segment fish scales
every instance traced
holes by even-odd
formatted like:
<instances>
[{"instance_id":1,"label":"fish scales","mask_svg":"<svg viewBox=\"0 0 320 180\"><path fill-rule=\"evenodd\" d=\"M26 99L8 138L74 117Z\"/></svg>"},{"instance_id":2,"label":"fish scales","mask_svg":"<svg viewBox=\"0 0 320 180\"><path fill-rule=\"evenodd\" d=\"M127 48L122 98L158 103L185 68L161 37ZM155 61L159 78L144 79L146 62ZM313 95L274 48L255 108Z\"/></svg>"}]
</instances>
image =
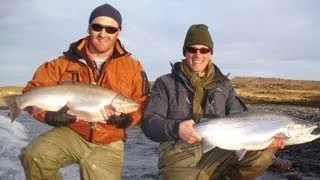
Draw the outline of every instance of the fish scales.
<instances>
[{"instance_id":1,"label":"fish scales","mask_svg":"<svg viewBox=\"0 0 320 180\"><path fill-rule=\"evenodd\" d=\"M69 113L81 117L90 122L105 122L105 113L104 106L111 105L118 113L130 113L137 110L139 108L139 104L134 101L115 92L111 90L98 86L89 84L79 83L66 83L58 85L42 87L38 88L17 96L10 96L4 97L4 101L12 112L13 112L11 118L13 121L22 109L23 110L28 107L35 107L42 110L51 111L56 111L60 109L65 106L67 106L71 109L67 112Z\"/></svg>"},{"instance_id":2,"label":"fish scales","mask_svg":"<svg viewBox=\"0 0 320 180\"><path fill-rule=\"evenodd\" d=\"M311 133L320 126L318 124L309 122L286 115L282 114L276 114L268 112L248 112L235 115L231 115L226 117L211 119L202 119L201 122L196 125L195 129L202 137L214 147L216 146L228 150L261 150L267 148L272 142L277 134L282 132L286 137L286 145L290 145L299 144L311 141L320 137L320 135Z\"/></svg>"}]
</instances>

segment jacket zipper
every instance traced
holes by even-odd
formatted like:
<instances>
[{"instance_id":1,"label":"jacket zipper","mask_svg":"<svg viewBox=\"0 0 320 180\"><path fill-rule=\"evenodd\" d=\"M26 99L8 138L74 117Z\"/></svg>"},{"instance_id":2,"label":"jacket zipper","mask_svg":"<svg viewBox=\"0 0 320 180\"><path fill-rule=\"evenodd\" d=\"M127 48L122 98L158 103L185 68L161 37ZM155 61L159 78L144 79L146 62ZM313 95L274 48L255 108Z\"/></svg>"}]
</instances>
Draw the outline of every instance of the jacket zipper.
<instances>
[{"instance_id":1,"label":"jacket zipper","mask_svg":"<svg viewBox=\"0 0 320 180\"><path fill-rule=\"evenodd\" d=\"M104 70L106 65L110 62L109 61L105 61L102 65L100 72L95 63L92 64L93 66L91 69L90 66L87 66L89 73L89 75L91 78L90 73L90 68L93 74L93 78L95 79L91 80L90 79L90 83L96 85L99 80L100 80L101 76L102 69L103 70ZM89 142L93 143L93 135L94 131L96 128L96 123L94 122L90 122L89 138Z\"/></svg>"}]
</instances>

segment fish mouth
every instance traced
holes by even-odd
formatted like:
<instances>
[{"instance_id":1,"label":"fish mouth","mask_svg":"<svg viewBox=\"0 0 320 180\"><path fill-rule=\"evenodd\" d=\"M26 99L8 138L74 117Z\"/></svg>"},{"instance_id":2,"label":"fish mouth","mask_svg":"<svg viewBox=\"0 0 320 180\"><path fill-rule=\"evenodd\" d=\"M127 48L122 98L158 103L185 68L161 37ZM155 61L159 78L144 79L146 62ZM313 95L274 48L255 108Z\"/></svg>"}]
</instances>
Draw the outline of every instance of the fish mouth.
<instances>
[{"instance_id":1,"label":"fish mouth","mask_svg":"<svg viewBox=\"0 0 320 180\"><path fill-rule=\"evenodd\" d=\"M314 129L312 130L311 134L314 135L319 135L320 133L320 125L319 125Z\"/></svg>"}]
</instances>

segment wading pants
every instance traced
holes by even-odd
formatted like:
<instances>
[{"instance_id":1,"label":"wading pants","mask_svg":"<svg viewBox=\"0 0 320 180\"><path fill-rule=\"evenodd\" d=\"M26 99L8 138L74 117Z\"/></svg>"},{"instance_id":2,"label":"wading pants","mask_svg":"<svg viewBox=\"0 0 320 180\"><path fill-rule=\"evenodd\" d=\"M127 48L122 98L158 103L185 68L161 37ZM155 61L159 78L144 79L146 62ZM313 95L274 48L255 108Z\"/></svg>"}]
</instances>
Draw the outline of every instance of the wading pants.
<instances>
[{"instance_id":1,"label":"wading pants","mask_svg":"<svg viewBox=\"0 0 320 180\"><path fill-rule=\"evenodd\" d=\"M207 153L203 154L201 144L197 143L192 145L178 141L172 141L168 142L160 143L159 160L158 164L159 170L159 179L164 180L201 180L220 179L251 180L262 174L272 163L273 153L266 150L260 151L248 151L242 160L238 161L234 151L223 150L219 148L215 148Z\"/></svg>"},{"instance_id":2,"label":"wading pants","mask_svg":"<svg viewBox=\"0 0 320 180\"><path fill-rule=\"evenodd\" d=\"M80 178L86 180L120 180L121 178L123 159L123 149L124 145L122 140L107 144L94 144L86 141L77 134L67 127L56 127L42 134L35 139L26 147L22 151L21 155L19 156L26 175L26 180L59 180L63 178L59 172L60 168L70 164L77 163L80 165Z\"/></svg>"}]
</instances>

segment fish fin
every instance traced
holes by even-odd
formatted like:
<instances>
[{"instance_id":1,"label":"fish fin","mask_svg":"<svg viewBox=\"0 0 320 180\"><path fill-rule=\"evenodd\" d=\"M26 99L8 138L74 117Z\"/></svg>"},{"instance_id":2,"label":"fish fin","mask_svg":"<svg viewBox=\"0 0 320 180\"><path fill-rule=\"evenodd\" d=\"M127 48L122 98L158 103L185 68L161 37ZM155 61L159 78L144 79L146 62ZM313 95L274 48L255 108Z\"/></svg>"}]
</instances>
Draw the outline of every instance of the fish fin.
<instances>
[{"instance_id":1,"label":"fish fin","mask_svg":"<svg viewBox=\"0 0 320 180\"><path fill-rule=\"evenodd\" d=\"M205 153L215 148L217 146L212 145L212 144L205 140L202 140L202 143L203 153Z\"/></svg>"},{"instance_id":2,"label":"fish fin","mask_svg":"<svg viewBox=\"0 0 320 180\"><path fill-rule=\"evenodd\" d=\"M235 151L237 158L238 156L238 161L241 161L245 155L247 151L246 149L239 149L241 150L237 150Z\"/></svg>"},{"instance_id":3,"label":"fish fin","mask_svg":"<svg viewBox=\"0 0 320 180\"><path fill-rule=\"evenodd\" d=\"M76 121L88 121L87 118L83 117L78 117L78 115Z\"/></svg>"},{"instance_id":4,"label":"fish fin","mask_svg":"<svg viewBox=\"0 0 320 180\"><path fill-rule=\"evenodd\" d=\"M102 106L100 109L100 111L103 117L107 120L109 118L106 112L105 107L106 106ZM121 112L115 111L115 109L113 109L114 113L114 115L119 116L121 115ZM112 107L111 106L110 104L110 107L111 108L114 108ZM108 107L109 109L109 106Z\"/></svg>"},{"instance_id":5,"label":"fish fin","mask_svg":"<svg viewBox=\"0 0 320 180\"><path fill-rule=\"evenodd\" d=\"M91 116L89 113L87 116L87 120L85 121L91 122L98 122L106 124L108 122L105 120L99 120L97 121L96 116Z\"/></svg>"},{"instance_id":6,"label":"fish fin","mask_svg":"<svg viewBox=\"0 0 320 180\"><path fill-rule=\"evenodd\" d=\"M100 111L103 117L107 120L108 118L108 116L104 107L103 105L100 109Z\"/></svg>"},{"instance_id":7,"label":"fish fin","mask_svg":"<svg viewBox=\"0 0 320 180\"><path fill-rule=\"evenodd\" d=\"M32 115L34 115L39 113L43 111L44 111L44 109L34 106L29 106L25 108L26 111Z\"/></svg>"},{"instance_id":8,"label":"fish fin","mask_svg":"<svg viewBox=\"0 0 320 180\"><path fill-rule=\"evenodd\" d=\"M76 116L78 122L79 120L82 121L92 122L94 117L92 116L90 116L90 114L84 111L75 110L71 108L68 107L72 107L70 105L70 103L68 103L64 106L70 108L67 110L67 114Z\"/></svg>"},{"instance_id":9,"label":"fish fin","mask_svg":"<svg viewBox=\"0 0 320 180\"><path fill-rule=\"evenodd\" d=\"M10 116L11 116L10 118L12 123L15 120L22 110L18 108L18 107L15 100L18 95L11 95L3 97L4 102L7 107L8 107L10 111Z\"/></svg>"}]
</instances>

